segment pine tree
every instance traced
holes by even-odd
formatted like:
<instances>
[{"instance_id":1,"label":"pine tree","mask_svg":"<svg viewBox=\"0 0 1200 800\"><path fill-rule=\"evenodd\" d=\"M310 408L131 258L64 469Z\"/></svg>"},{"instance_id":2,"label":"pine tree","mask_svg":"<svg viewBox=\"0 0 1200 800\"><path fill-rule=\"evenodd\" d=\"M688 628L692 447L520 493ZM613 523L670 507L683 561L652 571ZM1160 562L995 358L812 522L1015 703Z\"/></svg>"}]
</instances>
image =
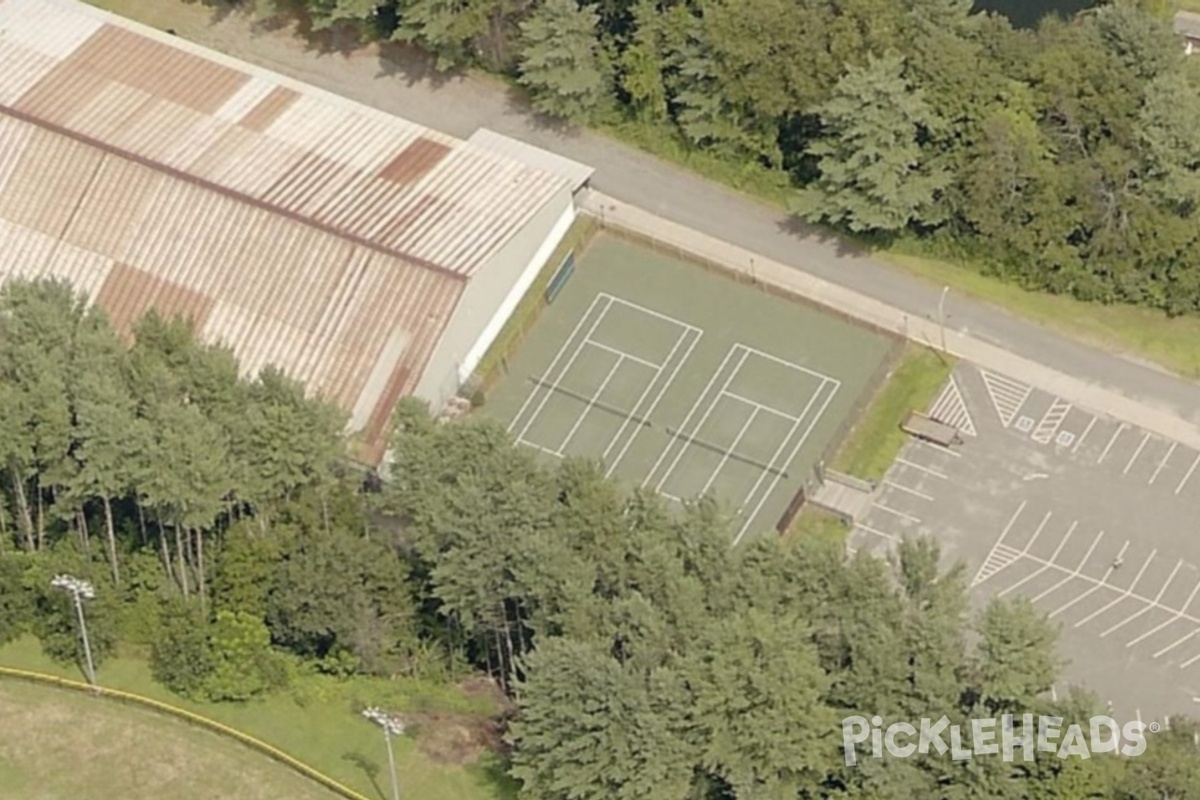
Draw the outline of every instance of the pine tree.
<instances>
[{"instance_id":1,"label":"pine tree","mask_svg":"<svg viewBox=\"0 0 1200 800\"><path fill-rule=\"evenodd\" d=\"M609 106L612 88L611 70L598 38L599 15L592 6L581 7L575 0L546 0L521 26L522 41L519 62L520 83L531 91L533 107L544 114L578 123L594 118Z\"/></svg>"}]
</instances>

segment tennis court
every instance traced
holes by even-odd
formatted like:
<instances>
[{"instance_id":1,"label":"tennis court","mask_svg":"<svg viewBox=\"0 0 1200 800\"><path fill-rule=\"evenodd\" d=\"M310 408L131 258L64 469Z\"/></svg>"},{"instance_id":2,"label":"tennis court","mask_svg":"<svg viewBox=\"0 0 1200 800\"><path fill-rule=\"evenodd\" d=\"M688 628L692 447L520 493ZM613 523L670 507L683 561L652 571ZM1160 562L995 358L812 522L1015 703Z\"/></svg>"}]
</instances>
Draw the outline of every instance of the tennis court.
<instances>
[{"instance_id":1,"label":"tennis court","mask_svg":"<svg viewBox=\"0 0 1200 800\"><path fill-rule=\"evenodd\" d=\"M772 529L884 360L892 343L886 338L809 307L799 305L624 240L601 235L579 256L575 271L508 366L508 374L489 398L487 408L506 422L518 443L552 458L574 456L600 459L608 473L681 502L709 492L737 517L736 538Z\"/></svg>"}]
</instances>

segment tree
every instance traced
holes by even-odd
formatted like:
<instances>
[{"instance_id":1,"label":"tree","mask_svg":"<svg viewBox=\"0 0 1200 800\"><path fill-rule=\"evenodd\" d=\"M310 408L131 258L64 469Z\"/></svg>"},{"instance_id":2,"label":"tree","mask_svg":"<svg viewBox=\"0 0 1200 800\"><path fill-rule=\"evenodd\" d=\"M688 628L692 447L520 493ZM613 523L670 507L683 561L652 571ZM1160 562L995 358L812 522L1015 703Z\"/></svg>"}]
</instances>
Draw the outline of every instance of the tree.
<instances>
[{"instance_id":1,"label":"tree","mask_svg":"<svg viewBox=\"0 0 1200 800\"><path fill-rule=\"evenodd\" d=\"M151 651L151 667L155 679L180 695L195 699L202 697L215 668L215 662L210 639L211 634L209 621L197 607L174 598L165 602L161 608L159 631Z\"/></svg>"},{"instance_id":2,"label":"tree","mask_svg":"<svg viewBox=\"0 0 1200 800\"><path fill-rule=\"evenodd\" d=\"M218 611L211 627L209 646L212 669L203 681L204 692L207 698L214 701L245 701L282 685L286 679L285 668L278 655L270 649L270 634L262 621L243 612Z\"/></svg>"},{"instance_id":3,"label":"tree","mask_svg":"<svg viewBox=\"0 0 1200 800\"><path fill-rule=\"evenodd\" d=\"M548 115L578 122L594 118L609 105L612 91L611 69L597 37L598 13L591 5L582 7L574 0L545 0L521 26L522 44L519 62L519 82L530 90L534 108Z\"/></svg>"},{"instance_id":4,"label":"tree","mask_svg":"<svg viewBox=\"0 0 1200 800\"><path fill-rule=\"evenodd\" d=\"M920 146L920 139L939 123L929 112L920 92L909 85L903 74L904 61L895 55L881 58L872 57L864 68L851 67L834 88L834 96L816 109L823 123L823 135L808 148L808 154L816 160L821 176L798 195L793 209L811 221L826 222L857 232L896 232L914 223L931 224L938 221L933 214L934 201L949 182L949 174L928 168Z\"/></svg>"},{"instance_id":5,"label":"tree","mask_svg":"<svg viewBox=\"0 0 1200 800\"><path fill-rule=\"evenodd\" d=\"M1020 712L1037 706L1036 698L1054 682L1060 663L1054 652L1056 630L1026 599L1008 601L994 600L987 605L977 623L979 637L975 677L976 691L984 705L994 712Z\"/></svg>"},{"instance_id":6,"label":"tree","mask_svg":"<svg viewBox=\"0 0 1200 800\"><path fill-rule=\"evenodd\" d=\"M1181 216L1193 216L1200 208L1200 145L1195 132L1200 129L1200 86L1184 71L1174 71L1155 78L1146 88L1144 102L1139 116L1138 135L1142 150L1149 191Z\"/></svg>"}]
</instances>

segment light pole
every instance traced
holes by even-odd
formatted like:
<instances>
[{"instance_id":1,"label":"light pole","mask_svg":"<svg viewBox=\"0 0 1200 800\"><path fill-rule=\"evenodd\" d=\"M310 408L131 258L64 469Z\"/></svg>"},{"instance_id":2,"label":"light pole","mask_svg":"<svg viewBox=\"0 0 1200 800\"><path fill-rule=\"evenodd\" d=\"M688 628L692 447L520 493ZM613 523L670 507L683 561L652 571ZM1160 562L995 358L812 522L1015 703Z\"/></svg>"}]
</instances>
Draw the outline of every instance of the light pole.
<instances>
[{"instance_id":1,"label":"light pole","mask_svg":"<svg viewBox=\"0 0 1200 800\"><path fill-rule=\"evenodd\" d=\"M96 688L95 672L82 604L83 599L92 600L95 596L94 588L89 582L65 574L61 574L54 577L51 582L52 586L68 592L72 597L78 620L86 661L87 676L90 684Z\"/></svg>"},{"instance_id":2,"label":"light pole","mask_svg":"<svg viewBox=\"0 0 1200 800\"><path fill-rule=\"evenodd\" d=\"M400 795L391 737L402 735L404 731L404 725L400 722L376 707L368 707L362 711L363 716L378 724L383 730L388 757L392 787L393 800L400 800Z\"/></svg>"},{"instance_id":3,"label":"light pole","mask_svg":"<svg viewBox=\"0 0 1200 800\"><path fill-rule=\"evenodd\" d=\"M944 308L945 301L950 287L947 285L944 286L939 299L938 308L938 313L940 330L941 344L941 348L944 354L946 350L945 321Z\"/></svg>"}]
</instances>

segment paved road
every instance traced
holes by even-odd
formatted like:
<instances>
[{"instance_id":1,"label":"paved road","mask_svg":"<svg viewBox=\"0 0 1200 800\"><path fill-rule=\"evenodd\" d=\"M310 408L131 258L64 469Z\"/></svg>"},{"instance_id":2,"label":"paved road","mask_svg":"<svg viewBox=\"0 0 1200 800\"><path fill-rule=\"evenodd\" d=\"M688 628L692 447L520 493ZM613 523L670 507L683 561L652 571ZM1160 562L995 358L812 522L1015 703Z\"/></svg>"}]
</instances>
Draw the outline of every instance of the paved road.
<instances>
[{"instance_id":1,"label":"paved road","mask_svg":"<svg viewBox=\"0 0 1200 800\"><path fill-rule=\"evenodd\" d=\"M241 16L228 16L211 25L193 16L193 23L177 25L180 34L211 47L464 139L480 127L487 127L595 166L594 187L612 197L897 307L913 315L927 317L935 313L941 289L819 235L797 231L781 212L599 135L561 130L531 116L497 82L477 77L438 79L413 56L383 60L375 49L348 54L310 50L284 32L257 31ZM951 294L946 304L947 325L1034 361L1195 423L1200 422L1200 385L1078 343L1017 318L997 308Z\"/></svg>"}]
</instances>

